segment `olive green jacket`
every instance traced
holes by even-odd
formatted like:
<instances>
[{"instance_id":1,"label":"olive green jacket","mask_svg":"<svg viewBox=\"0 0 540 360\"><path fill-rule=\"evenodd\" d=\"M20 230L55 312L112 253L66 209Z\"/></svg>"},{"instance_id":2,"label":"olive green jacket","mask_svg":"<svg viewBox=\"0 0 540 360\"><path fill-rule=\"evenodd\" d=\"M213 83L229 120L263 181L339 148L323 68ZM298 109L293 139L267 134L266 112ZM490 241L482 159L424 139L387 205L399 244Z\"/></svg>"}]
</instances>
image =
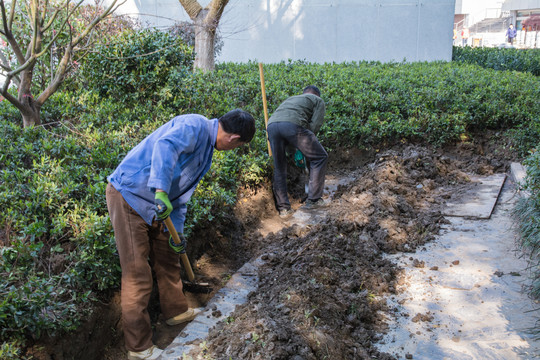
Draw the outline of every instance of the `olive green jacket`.
<instances>
[{"instance_id":1,"label":"olive green jacket","mask_svg":"<svg viewBox=\"0 0 540 360\"><path fill-rule=\"evenodd\" d=\"M314 133L318 132L324 121L325 109L325 103L321 98L315 95L309 93L290 97L283 102L276 110L270 118L268 124L275 122L290 122L310 130Z\"/></svg>"}]
</instances>

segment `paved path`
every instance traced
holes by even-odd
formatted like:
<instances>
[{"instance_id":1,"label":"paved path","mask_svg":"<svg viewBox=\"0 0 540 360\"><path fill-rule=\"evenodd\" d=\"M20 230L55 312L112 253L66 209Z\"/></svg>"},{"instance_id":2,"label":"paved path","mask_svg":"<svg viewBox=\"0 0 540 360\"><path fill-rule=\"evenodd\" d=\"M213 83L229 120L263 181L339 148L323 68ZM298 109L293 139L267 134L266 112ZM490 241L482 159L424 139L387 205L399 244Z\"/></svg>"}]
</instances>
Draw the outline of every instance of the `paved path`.
<instances>
[{"instance_id":1,"label":"paved path","mask_svg":"<svg viewBox=\"0 0 540 360\"><path fill-rule=\"evenodd\" d=\"M540 358L540 340L535 340L531 330L539 331L540 305L529 299L522 288L529 283L526 258L520 256L515 244L516 237L510 214L513 205L518 198L511 180L507 180L491 218L479 220L448 217L452 224L445 226L440 237L426 246L424 250L411 254L399 254L390 257L405 269L406 280L402 285L403 293L390 299L389 304L397 309L397 319L391 319L391 330L378 347L382 351L394 354L400 358L430 360L460 360L471 359L494 360L533 359Z\"/></svg>"}]
</instances>

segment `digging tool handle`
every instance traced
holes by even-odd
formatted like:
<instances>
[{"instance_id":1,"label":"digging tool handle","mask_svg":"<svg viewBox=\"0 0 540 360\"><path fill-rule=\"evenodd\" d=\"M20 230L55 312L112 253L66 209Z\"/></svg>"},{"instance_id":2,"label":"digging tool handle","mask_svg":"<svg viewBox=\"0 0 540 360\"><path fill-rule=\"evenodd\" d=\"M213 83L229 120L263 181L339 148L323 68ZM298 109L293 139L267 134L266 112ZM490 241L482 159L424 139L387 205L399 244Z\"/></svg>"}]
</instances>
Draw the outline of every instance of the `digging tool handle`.
<instances>
[{"instance_id":1,"label":"digging tool handle","mask_svg":"<svg viewBox=\"0 0 540 360\"><path fill-rule=\"evenodd\" d=\"M180 256L188 277L188 279L191 283L193 281L195 277L193 271L186 253L181 253ZM180 239L172 221L168 216L164 221L165 224L171 235L173 239L173 240L177 245L181 243L181 239Z\"/></svg>"},{"instance_id":2,"label":"digging tool handle","mask_svg":"<svg viewBox=\"0 0 540 360\"><path fill-rule=\"evenodd\" d=\"M259 68L261 84L262 98L263 102L263 106L265 121L265 129L267 128L268 124L268 116L267 101L265 87L264 75L263 68L263 64L259 62ZM267 140L268 152L269 156L272 157L272 153L270 145L268 138L268 136L266 136Z\"/></svg>"}]
</instances>

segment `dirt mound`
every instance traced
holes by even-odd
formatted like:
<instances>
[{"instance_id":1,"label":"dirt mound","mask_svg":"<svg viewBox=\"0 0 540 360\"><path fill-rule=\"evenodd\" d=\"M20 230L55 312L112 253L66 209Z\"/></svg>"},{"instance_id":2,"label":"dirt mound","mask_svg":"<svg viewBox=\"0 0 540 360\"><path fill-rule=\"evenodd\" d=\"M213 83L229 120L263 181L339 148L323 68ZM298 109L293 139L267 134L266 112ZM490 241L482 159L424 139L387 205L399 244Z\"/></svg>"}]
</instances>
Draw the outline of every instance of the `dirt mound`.
<instances>
[{"instance_id":1,"label":"dirt mound","mask_svg":"<svg viewBox=\"0 0 540 360\"><path fill-rule=\"evenodd\" d=\"M502 162L472 153L467 149L459 148L452 152L416 146L400 146L376 155L373 160L361 168L347 173L353 180L346 185L339 186L325 212L325 219L309 227L292 226L263 237L257 230L241 238L244 243L241 247L252 256L261 256L265 263L259 270L260 283L257 292L250 295L249 302L241 306L224 322L212 329L203 352L205 356L214 359L392 359L392 355L379 353L372 345L385 329L385 312L391 311L382 297L396 292L400 269L384 258L384 254L400 251L411 252L433 238L444 221L441 210L445 201L459 195L469 184L468 173L488 174L504 167Z\"/></svg>"},{"instance_id":2,"label":"dirt mound","mask_svg":"<svg viewBox=\"0 0 540 360\"><path fill-rule=\"evenodd\" d=\"M237 308L230 321L222 324L211 332L213 357L217 359L271 359L368 358L379 353L369 345L377 332L377 313L384 308L384 303L376 299L375 294L388 291L396 277L391 264L379 256L380 252L375 242L363 237L360 231L352 230L348 224L326 222L310 229L304 233L296 226L267 237L271 244L262 257L267 262L260 269L260 283L258 291L250 296L249 303Z\"/></svg>"}]
</instances>

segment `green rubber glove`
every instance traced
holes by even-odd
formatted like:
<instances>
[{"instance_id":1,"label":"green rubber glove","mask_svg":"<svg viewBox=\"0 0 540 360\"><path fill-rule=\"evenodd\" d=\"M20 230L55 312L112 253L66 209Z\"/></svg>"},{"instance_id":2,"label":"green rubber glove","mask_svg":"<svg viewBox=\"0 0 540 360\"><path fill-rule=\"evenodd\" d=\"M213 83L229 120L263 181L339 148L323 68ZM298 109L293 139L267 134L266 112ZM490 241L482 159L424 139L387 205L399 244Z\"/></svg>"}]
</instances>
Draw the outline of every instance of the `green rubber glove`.
<instances>
[{"instance_id":1,"label":"green rubber glove","mask_svg":"<svg viewBox=\"0 0 540 360\"><path fill-rule=\"evenodd\" d=\"M300 150L297 149L294 155L294 157L295 165L300 168L305 168L306 164L304 155L303 154Z\"/></svg>"},{"instance_id":2,"label":"green rubber glove","mask_svg":"<svg viewBox=\"0 0 540 360\"><path fill-rule=\"evenodd\" d=\"M168 197L167 193L163 192L156 192L155 195L155 206L156 218L159 220L163 220L167 218L169 216L173 209L172 205Z\"/></svg>"},{"instance_id":3,"label":"green rubber glove","mask_svg":"<svg viewBox=\"0 0 540 360\"><path fill-rule=\"evenodd\" d=\"M178 235L181 241L180 244L176 244L173 239L171 235L169 238L169 244L173 251L178 254L182 254L186 252L187 241L186 240L182 233L178 233Z\"/></svg>"}]
</instances>

